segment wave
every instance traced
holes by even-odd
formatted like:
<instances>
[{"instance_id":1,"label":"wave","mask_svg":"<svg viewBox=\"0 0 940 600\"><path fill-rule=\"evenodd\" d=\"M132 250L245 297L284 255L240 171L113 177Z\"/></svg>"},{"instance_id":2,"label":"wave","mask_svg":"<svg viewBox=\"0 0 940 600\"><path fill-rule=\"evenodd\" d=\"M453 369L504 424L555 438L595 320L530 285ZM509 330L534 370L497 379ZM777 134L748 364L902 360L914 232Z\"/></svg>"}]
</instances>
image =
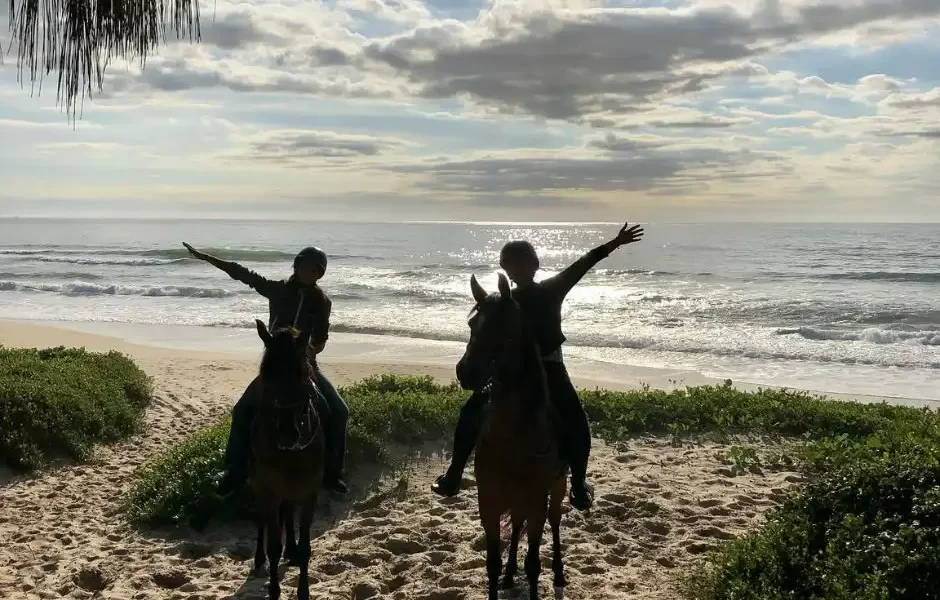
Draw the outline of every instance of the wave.
<instances>
[{"instance_id":1,"label":"wave","mask_svg":"<svg viewBox=\"0 0 940 600\"><path fill-rule=\"evenodd\" d=\"M95 265L130 266L163 266L182 262L186 259L131 258L90 257L74 256L47 256L36 256L29 259L34 261L50 263L58 263L90 266Z\"/></svg>"},{"instance_id":2,"label":"wave","mask_svg":"<svg viewBox=\"0 0 940 600\"><path fill-rule=\"evenodd\" d=\"M251 262L271 262L292 261L297 253L265 250L244 250L220 248L202 248L198 250L224 260ZM184 248L177 249L161 249L137 251L127 251L124 253L150 257L169 259L190 259L192 255Z\"/></svg>"},{"instance_id":3,"label":"wave","mask_svg":"<svg viewBox=\"0 0 940 600\"><path fill-rule=\"evenodd\" d=\"M215 298L226 298L235 296L247 292L234 292L217 288L205 288L185 286L145 286L141 287L131 286L106 285L84 282L74 282L58 284L32 283L24 283L12 281L0 281L0 291L15 291L55 293L70 296L99 296L106 295L129 296L162 297Z\"/></svg>"},{"instance_id":4,"label":"wave","mask_svg":"<svg viewBox=\"0 0 940 600\"><path fill-rule=\"evenodd\" d=\"M46 246L37 248L28 247L12 248L0 248L0 255L16 256L26 260L33 260L49 262L98 261L102 262L85 262L77 264L138 264L114 261L150 259L163 262L150 263L146 262L140 264L167 264L193 259L186 248L158 249L122 249L91 247L72 247ZM272 250L250 250L208 247L199 250L225 260L257 263L276 262L291 262L297 253ZM362 260L375 260L371 256L347 254L330 254L329 258L335 260L357 259ZM128 257L110 260L97 257Z\"/></svg>"},{"instance_id":5,"label":"wave","mask_svg":"<svg viewBox=\"0 0 940 600\"><path fill-rule=\"evenodd\" d=\"M833 273L816 275L812 278L837 281L849 280L856 281L875 281L898 282L929 283L940 283L940 272L922 272L918 273L912 272L884 271L866 271L862 272Z\"/></svg>"},{"instance_id":6,"label":"wave","mask_svg":"<svg viewBox=\"0 0 940 600\"><path fill-rule=\"evenodd\" d=\"M23 277L54 280L66 279L84 281L95 281L104 279L103 275L78 271L68 271L64 272L27 273L17 272L0 272L0 279L7 280Z\"/></svg>"},{"instance_id":7,"label":"wave","mask_svg":"<svg viewBox=\"0 0 940 600\"><path fill-rule=\"evenodd\" d=\"M776 331L777 335L797 335L806 339L820 341L862 341L877 344L892 344L908 342L913 342L931 346L940 346L940 331L906 331L886 330L871 328L860 331L852 331L817 329L809 327L801 327L797 328L783 328Z\"/></svg>"},{"instance_id":8,"label":"wave","mask_svg":"<svg viewBox=\"0 0 940 600\"><path fill-rule=\"evenodd\" d=\"M833 354L825 354L797 348L756 348L724 347L698 343L691 341L658 339L654 336L617 339L597 339L592 336L585 338L576 334L571 334L567 346L577 347L640 350L690 355L707 355L731 358L742 358L764 360L802 361L834 364L908 368L921 368L940 369L940 362L920 361L912 362L901 357L886 355L878 358L867 355L852 356ZM439 341L466 342L466 334L453 332L401 327L364 326L344 323L336 323L330 327L334 332L401 337ZM241 322L219 322L210 326L247 329L254 327L254 320ZM940 333L936 333L930 345L940 345Z\"/></svg>"},{"instance_id":9,"label":"wave","mask_svg":"<svg viewBox=\"0 0 940 600\"><path fill-rule=\"evenodd\" d=\"M466 336L459 336L448 332L425 330L416 330L404 328L369 326L361 326L338 323L333 323L330 328L331 332L382 336L403 337L429 340L462 342L466 341ZM255 328L255 322L246 320L235 322L223 321L211 323L207 326L213 327L243 329Z\"/></svg>"},{"instance_id":10,"label":"wave","mask_svg":"<svg viewBox=\"0 0 940 600\"><path fill-rule=\"evenodd\" d=\"M762 272L759 277L746 279L746 281L759 281L763 278L772 279L805 279L827 281L859 281L901 283L940 283L940 272L873 271L858 271L827 273L808 273L800 271L788 272Z\"/></svg>"}]
</instances>

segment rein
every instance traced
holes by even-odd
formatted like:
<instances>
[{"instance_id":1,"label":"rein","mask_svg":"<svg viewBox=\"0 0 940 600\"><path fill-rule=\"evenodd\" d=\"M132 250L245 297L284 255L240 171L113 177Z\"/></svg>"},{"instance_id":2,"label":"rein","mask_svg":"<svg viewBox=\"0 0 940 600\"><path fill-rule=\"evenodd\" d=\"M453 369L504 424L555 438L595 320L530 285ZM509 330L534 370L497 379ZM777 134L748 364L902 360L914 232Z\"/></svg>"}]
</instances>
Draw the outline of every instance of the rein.
<instances>
[{"instance_id":1,"label":"rein","mask_svg":"<svg viewBox=\"0 0 940 600\"><path fill-rule=\"evenodd\" d=\"M281 395L277 395L273 406L276 412L274 419L276 427L280 424L281 412L303 406L307 408L292 415L292 425L297 435L293 444L289 445L277 444L277 449L284 451L301 451L307 448L317 440L321 432L322 426L320 422L319 415L315 408L312 396L298 402L286 403L280 402ZM310 382L316 394L323 395L312 379ZM304 420L310 420L306 428L309 433L309 437L305 437L304 428ZM316 427L312 427L315 416Z\"/></svg>"}]
</instances>

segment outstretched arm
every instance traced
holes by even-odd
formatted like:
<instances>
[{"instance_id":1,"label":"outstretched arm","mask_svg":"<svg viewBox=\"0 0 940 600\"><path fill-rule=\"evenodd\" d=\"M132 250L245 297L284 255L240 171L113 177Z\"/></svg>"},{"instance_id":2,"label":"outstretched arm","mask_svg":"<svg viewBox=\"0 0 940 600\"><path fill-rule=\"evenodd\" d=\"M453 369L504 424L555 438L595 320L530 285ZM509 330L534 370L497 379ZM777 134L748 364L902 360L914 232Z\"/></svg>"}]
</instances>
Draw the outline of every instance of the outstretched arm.
<instances>
[{"instance_id":1,"label":"outstretched arm","mask_svg":"<svg viewBox=\"0 0 940 600\"><path fill-rule=\"evenodd\" d=\"M199 251L187 243L183 242L184 246L194 258L206 262L228 274L231 278L246 284L265 297L270 298L277 293L279 282L269 280L241 265L235 262L223 260L208 254Z\"/></svg>"},{"instance_id":2,"label":"outstretched arm","mask_svg":"<svg viewBox=\"0 0 940 600\"><path fill-rule=\"evenodd\" d=\"M558 297L564 298L570 291L595 265L608 256L620 246L640 241L644 233L644 229L639 225L630 226L626 223L615 238L591 250L561 272L545 281L541 285L551 288Z\"/></svg>"}]
</instances>

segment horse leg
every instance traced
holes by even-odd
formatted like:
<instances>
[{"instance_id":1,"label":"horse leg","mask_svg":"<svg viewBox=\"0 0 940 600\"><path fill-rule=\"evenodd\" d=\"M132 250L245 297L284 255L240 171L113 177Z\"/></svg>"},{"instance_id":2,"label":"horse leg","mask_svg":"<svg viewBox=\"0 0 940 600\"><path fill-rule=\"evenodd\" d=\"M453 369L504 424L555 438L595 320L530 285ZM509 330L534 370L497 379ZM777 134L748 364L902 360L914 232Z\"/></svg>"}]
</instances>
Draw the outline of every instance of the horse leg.
<instances>
[{"instance_id":1,"label":"horse leg","mask_svg":"<svg viewBox=\"0 0 940 600\"><path fill-rule=\"evenodd\" d=\"M557 588L563 588L568 584L564 573L560 536L560 526L562 514L562 504L566 491L567 484L566 480L566 476L562 475L556 482L552 489L548 517L552 532L553 555L552 566L554 577L553 585Z\"/></svg>"},{"instance_id":2,"label":"horse leg","mask_svg":"<svg viewBox=\"0 0 940 600\"><path fill-rule=\"evenodd\" d=\"M267 558L265 550L265 525L264 516L259 507L260 514L258 519L257 538L255 555L254 560L254 575L259 578L264 572L265 562Z\"/></svg>"},{"instance_id":3,"label":"horse leg","mask_svg":"<svg viewBox=\"0 0 940 600\"><path fill-rule=\"evenodd\" d=\"M514 588L514 578L518 568L517 558L519 538L520 538L522 526L525 521L518 511L512 511L512 528L508 559L502 581L502 590L508 590Z\"/></svg>"},{"instance_id":4,"label":"horse leg","mask_svg":"<svg viewBox=\"0 0 940 600\"><path fill-rule=\"evenodd\" d=\"M528 552L525 561L525 569L529 586L529 600L539 600L539 578L541 570L540 551L540 545L547 514L548 497L542 496L538 502L533 505L527 519Z\"/></svg>"},{"instance_id":5,"label":"horse leg","mask_svg":"<svg viewBox=\"0 0 940 600\"><path fill-rule=\"evenodd\" d=\"M300 574L298 580L297 600L309 600L309 576L308 572L311 553L311 542L310 537L314 512L317 501L316 494L301 505L299 520L299 543L295 560L300 569Z\"/></svg>"},{"instance_id":6,"label":"horse leg","mask_svg":"<svg viewBox=\"0 0 940 600\"><path fill-rule=\"evenodd\" d=\"M297 544L295 534L294 511L294 507L289 501L285 500L282 504L281 508L282 514L283 531L285 540L285 557L288 561L288 565L296 566Z\"/></svg>"},{"instance_id":7,"label":"horse leg","mask_svg":"<svg viewBox=\"0 0 940 600\"><path fill-rule=\"evenodd\" d=\"M486 540L486 561L488 580L488 600L498 600L499 584L499 579L502 567L500 539L500 520L501 514L500 505L492 499L486 499L480 494L479 504L480 514Z\"/></svg>"},{"instance_id":8,"label":"horse leg","mask_svg":"<svg viewBox=\"0 0 940 600\"><path fill-rule=\"evenodd\" d=\"M267 533L267 552L269 572L269 597L273 600L279 600L280 596L279 573L279 566L283 548L281 534L280 503L270 498L266 503L264 516Z\"/></svg>"}]
</instances>

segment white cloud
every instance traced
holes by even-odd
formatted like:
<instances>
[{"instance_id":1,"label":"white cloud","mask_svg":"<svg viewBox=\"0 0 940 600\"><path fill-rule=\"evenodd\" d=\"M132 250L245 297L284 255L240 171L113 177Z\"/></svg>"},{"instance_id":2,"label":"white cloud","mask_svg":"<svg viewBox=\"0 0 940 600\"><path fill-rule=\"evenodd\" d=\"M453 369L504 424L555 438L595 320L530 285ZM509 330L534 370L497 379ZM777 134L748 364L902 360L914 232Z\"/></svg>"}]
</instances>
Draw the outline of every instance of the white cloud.
<instances>
[{"instance_id":1,"label":"white cloud","mask_svg":"<svg viewBox=\"0 0 940 600\"><path fill-rule=\"evenodd\" d=\"M35 173L4 174L5 194L117 198L161 195L212 202L278 198L300 204L315 198L367 196L390 205L493 207L508 197L518 209L588 212L627 201L657 214L711 205L724 207L801 205L803 195L841 206L852 201L874 207L903 187L911 207L928 194L940 170L940 86L940 71L925 70L919 80L883 67L851 80L830 63L825 73L810 62L782 70L768 68L773 57L791 49L872 48L918 39L940 14L937 0L751 0L736 2L697 0L653 8L591 0L493 0L477 14L411 0L219 1L216 14L204 10L201 44L171 43L145 65L115 63L106 74L104 93L91 103L75 129L47 111L52 100L32 100L16 87L9 64L10 85L0 84L0 156L41 173L46 160L83 174L78 182L31 185ZM112 169L111 157L122 160L121 170Z\"/></svg>"}]
</instances>

